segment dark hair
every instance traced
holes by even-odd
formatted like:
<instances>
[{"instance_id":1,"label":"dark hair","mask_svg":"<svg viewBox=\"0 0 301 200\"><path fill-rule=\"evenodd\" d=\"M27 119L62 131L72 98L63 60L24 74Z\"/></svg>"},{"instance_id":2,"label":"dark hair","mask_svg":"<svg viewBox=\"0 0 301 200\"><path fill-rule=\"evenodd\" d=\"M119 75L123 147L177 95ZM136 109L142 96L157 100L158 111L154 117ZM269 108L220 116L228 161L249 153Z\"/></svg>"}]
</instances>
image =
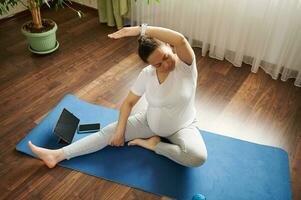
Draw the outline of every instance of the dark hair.
<instances>
[{"instance_id":1,"label":"dark hair","mask_svg":"<svg viewBox=\"0 0 301 200\"><path fill-rule=\"evenodd\" d=\"M155 49L159 47L162 44L159 41L151 37L147 36L140 36L138 39L139 46L138 49L138 53L140 57L143 61L147 63L147 60L149 56L153 53Z\"/></svg>"}]
</instances>

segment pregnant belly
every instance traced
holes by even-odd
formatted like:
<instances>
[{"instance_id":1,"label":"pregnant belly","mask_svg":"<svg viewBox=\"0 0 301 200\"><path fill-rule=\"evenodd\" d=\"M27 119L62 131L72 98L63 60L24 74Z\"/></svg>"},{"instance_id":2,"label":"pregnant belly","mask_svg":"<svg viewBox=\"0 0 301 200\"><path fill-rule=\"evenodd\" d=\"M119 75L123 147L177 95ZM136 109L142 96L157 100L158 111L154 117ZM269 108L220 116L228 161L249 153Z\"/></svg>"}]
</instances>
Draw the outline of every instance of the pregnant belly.
<instances>
[{"instance_id":1,"label":"pregnant belly","mask_svg":"<svg viewBox=\"0 0 301 200\"><path fill-rule=\"evenodd\" d=\"M186 114L176 114L170 110L166 109L150 108L148 108L147 113L147 118L148 124L151 130L156 134L162 137L166 137L171 135L179 130L193 121L194 117L195 116L190 116Z\"/></svg>"}]
</instances>

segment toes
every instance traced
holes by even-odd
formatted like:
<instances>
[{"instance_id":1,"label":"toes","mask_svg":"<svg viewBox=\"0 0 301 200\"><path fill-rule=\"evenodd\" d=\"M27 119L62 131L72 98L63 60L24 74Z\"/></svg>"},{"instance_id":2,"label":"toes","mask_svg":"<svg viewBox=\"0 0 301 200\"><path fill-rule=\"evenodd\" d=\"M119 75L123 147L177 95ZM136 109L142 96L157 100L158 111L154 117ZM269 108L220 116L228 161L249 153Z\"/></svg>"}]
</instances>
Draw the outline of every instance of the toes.
<instances>
[{"instance_id":1,"label":"toes","mask_svg":"<svg viewBox=\"0 0 301 200\"><path fill-rule=\"evenodd\" d=\"M133 145L137 145L138 143L137 139L135 139L131 141L127 144L130 146Z\"/></svg>"},{"instance_id":2,"label":"toes","mask_svg":"<svg viewBox=\"0 0 301 200\"><path fill-rule=\"evenodd\" d=\"M135 142L131 141L128 143L128 146L136 145Z\"/></svg>"},{"instance_id":3,"label":"toes","mask_svg":"<svg viewBox=\"0 0 301 200\"><path fill-rule=\"evenodd\" d=\"M32 149L34 146L31 141L28 141L28 146Z\"/></svg>"}]
</instances>

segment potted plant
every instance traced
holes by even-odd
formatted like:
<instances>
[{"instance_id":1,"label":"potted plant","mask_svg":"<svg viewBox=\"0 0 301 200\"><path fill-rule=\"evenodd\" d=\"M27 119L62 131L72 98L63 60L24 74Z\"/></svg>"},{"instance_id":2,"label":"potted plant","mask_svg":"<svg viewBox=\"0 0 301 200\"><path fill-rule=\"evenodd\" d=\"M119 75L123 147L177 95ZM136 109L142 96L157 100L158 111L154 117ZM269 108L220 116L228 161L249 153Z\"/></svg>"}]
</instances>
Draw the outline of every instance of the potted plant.
<instances>
[{"instance_id":1,"label":"potted plant","mask_svg":"<svg viewBox=\"0 0 301 200\"><path fill-rule=\"evenodd\" d=\"M56 35L57 25L53 20L49 19L42 19L41 14L40 7L45 3L50 9L50 5L55 6L56 9L60 7L64 7L64 5L76 12L80 18L84 15L82 12L74 9L68 4L63 0L52 0L51 2L47 0L27 0L27 5L21 0L0 0L0 15L8 12L10 8L15 7L19 2L23 5L28 8L32 16L32 20L27 22L23 24L21 28L21 32L26 36L29 43L29 50L34 53L41 54L45 54L50 53L54 51L58 48L59 44L56 39ZM71 1L67 0L70 4L71 4Z\"/></svg>"}]
</instances>

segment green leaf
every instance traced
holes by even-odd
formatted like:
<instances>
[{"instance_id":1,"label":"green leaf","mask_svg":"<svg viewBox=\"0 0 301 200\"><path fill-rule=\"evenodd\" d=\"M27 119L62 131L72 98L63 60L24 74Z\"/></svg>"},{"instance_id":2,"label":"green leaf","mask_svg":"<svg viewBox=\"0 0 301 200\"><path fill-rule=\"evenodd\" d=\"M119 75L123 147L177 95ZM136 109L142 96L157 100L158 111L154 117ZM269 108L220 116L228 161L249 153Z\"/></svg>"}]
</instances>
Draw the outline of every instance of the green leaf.
<instances>
[{"instance_id":1,"label":"green leaf","mask_svg":"<svg viewBox=\"0 0 301 200\"><path fill-rule=\"evenodd\" d=\"M8 12L8 11L4 5L0 4L0 15L5 14L9 13Z\"/></svg>"}]
</instances>

